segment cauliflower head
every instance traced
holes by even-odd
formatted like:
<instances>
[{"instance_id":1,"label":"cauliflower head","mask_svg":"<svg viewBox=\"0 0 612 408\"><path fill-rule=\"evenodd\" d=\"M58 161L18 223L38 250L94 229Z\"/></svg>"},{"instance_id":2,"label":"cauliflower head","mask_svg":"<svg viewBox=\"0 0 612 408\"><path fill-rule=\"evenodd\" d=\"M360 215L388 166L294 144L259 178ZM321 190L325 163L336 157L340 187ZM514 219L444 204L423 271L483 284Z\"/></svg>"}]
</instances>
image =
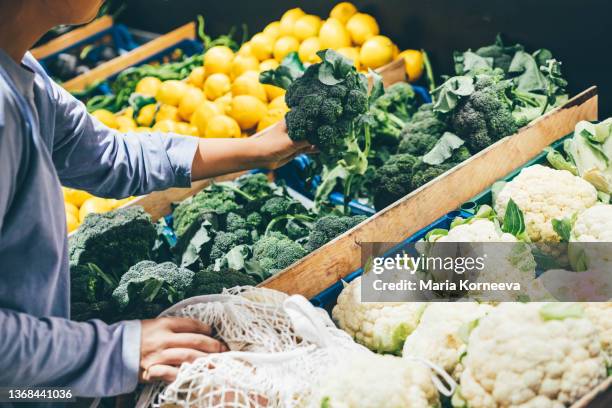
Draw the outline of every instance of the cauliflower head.
<instances>
[{"instance_id":1,"label":"cauliflower head","mask_svg":"<svg viewBox=\"0 0 612 408\"><path fill-rule=\"evenodd\" d=\"M458 392L453 398L454 405L475 408L520 407L561 407L570 405L588 392L606 377L605 359L601 349L598 330L589 319L583 316L584 312L579 304L565 303L503 303L479 321L478 326L471 332L468 342L467 353L462 362L464 366Z\"/></svg>"},{"instance_id":2,"label":"cauliflower head","mask_svg":"<svg viewBox=\"0 0 612 408\"><path fill-rule=\"evenodd\" d=\"M589 302L583 304L586 315L597 328L600 332L601 344L603 350L606 356L608 367L612 367L612 302Z\"/></svg>"},{"instance_id":3,"label":"cauliflower head","mask_svg":"<svg viewBox=\"0 0 612 408\"><path fill-rule=\"evenodd\" d=\"M457 302L449 303L440 302L430 304L425 310L416 329L409 335L404 344L402 357L414 356L426 359L439 366L458 380L458 367L461 355L465 350L466 345L461 332L462 328L479 319L491 311L494 307L490 304L473 302Z\"/></svg>"},{"instance_id":4,"label":"cauliflower head","mask_svg":"<svg viewBox=\"0 0 612 408\"><path fill-rule=\"evenodd\" d=\"M403 302L399 303L389 302L361 302L361 277L358 277L345 287L338 297L336 306L332 309L332 316L338 327L347 332L359 343L378 353L388 353L400 355L405 339L416 327L427 303L415 302Z\"/></svg>"},{"instance_id":5,"label":"cauliflower head","mask_svg":"<svg viewBox=\"0 0 612 408\"><path fill-rule=\"evenodd\" d=\"M425 408L439 406L439 400L438 393L431 379L431 370L421 363L387 355L378 355L371 353L361 352L343 356L339 363L324 376L311 399L309 406L313 408Z\"/></svg>"},{"instance_id":6,"label":"cauliflower head","mask_svg":"<svg viewBox=\"0 0 612 408\"><path fill-rule=\"evenodd\" d=\"M449 230L447 235L440 237L436 242L518 242L517 238L511 234L502 232L500 228L491 221L487 219L476 219L473 221L459 225Z\"/></svg>"},{"instance_id":7,"label":"cauliflower head","mask_svg":"<svg viewBox=\"0 0 612 408\"><path fill-rule=\"evenodd\" d=\"M559 242L559 235L553 230L552 219L563 219L593 206L597 203L597 190L589 183L565 170L557 170L540 165L535 165L523 169L517 177L505 185L495 199L494 208L501 220L503 221L508 203L512 199L523 212L528 236L534 242Z\"/></svg>"},{"instance_id":8,"label":"cauliflower head","mask_svg":"<svg viewBox=\"0 0 612 408\"><path fill-rule=\"evenodd\" d=\"M612 242L612 205L606 204L599 204L585 210L578 214L572 230L571 239L572 242Z\"/></svg>"}]
</instances>

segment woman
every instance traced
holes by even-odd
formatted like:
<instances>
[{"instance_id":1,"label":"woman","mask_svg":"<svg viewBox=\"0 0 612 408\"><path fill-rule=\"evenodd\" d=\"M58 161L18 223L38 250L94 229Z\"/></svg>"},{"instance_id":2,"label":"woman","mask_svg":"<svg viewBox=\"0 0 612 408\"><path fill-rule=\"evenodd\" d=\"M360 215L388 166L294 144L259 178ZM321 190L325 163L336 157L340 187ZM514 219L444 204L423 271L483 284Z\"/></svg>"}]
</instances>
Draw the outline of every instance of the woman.
<instances>
[{"instance_id":1,"label":"woman","mask_svg":"<svg viewBox=\"0 0 612 408\"><path fill-rule=\"evenodd\" d=\"M103 0L0 0L0 386L68 386L76 396L109 396L133 391L138 381L173 380L182 362L191 361L206 353L225 351L225 346L210 337L210 328L190 319L172 318L122 322L110 326L98 321L79 323L69 321L69 275L66 222L60 185L86 190L99 196L120 198L178 186L187 187L191 181L255 167L275 168L310 148L307 144L291 142L282 124L258 138L238 139L201 139L154 133L125 135L105 127L87 113L83 105L50 79L27 51L46 31L59 24L82 24L95 17Z\"/></svg>"}]
</instances>

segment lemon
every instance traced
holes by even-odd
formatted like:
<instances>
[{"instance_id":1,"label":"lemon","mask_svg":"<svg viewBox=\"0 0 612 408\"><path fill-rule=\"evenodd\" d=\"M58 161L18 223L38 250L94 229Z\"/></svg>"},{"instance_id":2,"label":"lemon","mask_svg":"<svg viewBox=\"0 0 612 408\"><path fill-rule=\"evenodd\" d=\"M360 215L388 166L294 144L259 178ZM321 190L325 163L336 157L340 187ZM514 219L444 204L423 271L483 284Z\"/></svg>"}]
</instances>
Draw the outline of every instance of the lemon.
<instances>
[{"instance_id":1,"label":"lemon","mask_svg":"<svg viewBox=\"0 0 612 408\"><path fill-rule=\"evenodd\" d=\"M399 57L404 59L406 73L408 76L410 82L414 82L418 80L422 76L424 68L424 60L422 51L409 49L409 50L402 51L399 55Z\"/></svg>"},{"instance_id":2,"label":"lemon","mask_svg":"<svg viewBox=\"0 0 612 408\"><path fill-rule=\"evenodd\" d=\"M176 131L176 122L172 120L168 119L165 119L160 121L156 121L156 122L152 129L155 131L166 133L175 133Z\"/></svg>"},{"instance_id":3,"label":"lemon","mask_svg":"<svg viewBox=\"0 0 612 408\"><path fill-rule=\"evenodd\" d=\"M214 100L222 96L231 90L231 83L230 79L226 74L222 73L214 73L208 77L205 81L204 86L204 90L206 97L210 100Z\"/></svg>"},{"instance_id":4,"label":"lemon","mask_svg":"<svg viewBox=\"0 0 612 408\"><path fill-rule=\"evenodd\" d=\"M155 97L162 83L162 82L159 78L147 76L138 81L135 90L135 92L146 96Z\"/></svg>"},{"instance_id":5,"label":"lemon","mask_svg":"<svg viewBox=\"0 0 612 408\"><path fill-rule=\"evenodd\" d=\"M353 61L354 66L359 70L360 68L359 54L360 52L358 48L354 47L344 47L337 50L340 54L348 58Z\"/></svg>"},{"instance_id":6,"label":"lemon","mask_svg":"<svg viewBox=\"0 0 612 408\"><path fill-rule=\"evenodd\" d=\"M123 116L133 118L134 113L134 109L132 107L128 107L121 111L121 116Z\"/></svg>"},{"instance_id":7,"label":"lemon","mask_svg":"<svg viewBox=\"0 0 612 408\"><path fill-rule=\"evenodd\" d=\"M289 109L285 101L284 96L278 96L271 101L268 106L268 109L272 110L275 109L279 109L277 108L283 109L286 113Z\"/></svg>"},{"instance_id":8,"label":"lemon","mask_svg":"<svg viewBox=\"0 0 612 408\"><path fill-rule=\"evenodd\" d=\"M264 28L263 33L269 36L273 39L277 39L280 35L280 22L278 21L274 21L270 23Z\"/></svg>"},{"instance_id":9,"label":"lemon","mask_svg":"<svg viewBox=\"0 0 612 408\"><path fill-rule=\"evenodd\" d=\"M165 81L161 84L155 97L159 103L175 106L178 106L182 97L186 91L188 86L185 82L177 80L169 80Z\"/></svg>"},{"instance_id":10,"label":"lemon","mask_svg":"<svg viewBox=\"0 0 612 408\"><path fill-rule=\"evenodd\" d=\"M118 127L118 130L125 133L136 129L137 125L137 124L133 118L126 116L120 116L116 118L116 119Z\"/></svg>"},{"instance_id":11,"label":"lemon","mask_svg":"<svg viewBox=\"0 0 612 408\"><path fill-rule=\"evenodd\" d=\"M194 87L190 87L185 93L179 104L178 111L180 118L186 121L190 120L193 113L200 104L205 101L205 97L203 91L199 88Z\"/></svg>"},{"instance_id":12,"label":"lemon","mask_svg":"<svg viewBox=\"0 0 612 408\"><path fill-rule=\"evenodd\" d=\"M252 53L259 61L262 61L271 58L276 38L264 33L256 33L250 41Z\"/></svg>"},{"instance_id":13,"label":"lemon","mask_svg":"<svg viewBox=\"0 0 612 408\"><path fill-rule=\"evenodd\" d=\"M212 74L219 73L229 74L231 68L231 64L234 57L233 51L228 46L213 46L204 54L204 66L207 77Z\"/></svg>"},{"instance_id":14,"label":"lemon","mask_svg":"<svg viewBox=\"0 0 612 408\"><path fill-rule=\"evenodd\" d=\"M267 103L267 96L266 91L264 87L259 81L257 75L254 76L246 73L235 79L231 87L231 91L233 96L244 95L251 95L256 97L262 101Z\"/></svg>"},{"instance_id":15,"label":"lemon","mask_svg":"<svg viewBox=\"0 0 612 408\"><path fill-rule=\"evenodd\" d=\"M240 127L236 121L232 118L225 115L215 115L209 119L206 128L204 137L209 138L237 138L241 137ZM253 99L257 100L256 98Z\"/></svg>"},{"instance_id":16,"label":"lemon","mask_svg":"<svg viewBox=\"0 0 612 408\"><path fill-rule=\"evenodd\" d=\"M301 17L305 15L304 11L299 8L294 8L286 11L283 15L280 20L280 25L279 29L280 33L279 35L283 35L285 36L293 34L293 28L296 21Z\"/></svg>"},{"instance_id":17,"label":"lemon","mask_svg":"<svg viewBox=\"0 0 612 408\"><path fill-rule=\"evenodd\" d=\"M263 86L266 93L267 99L267 100L271 100L276 98L280 96L284 98L286 91L282 88L276 86L265 84Z\"/></svg>"},{"instance_id":18,"label":"lemon","mask_svg":"<svg viewBox=\"0 0 612 408\"><path fill-rule=\"evenodd\" d=\"M202 137L204 137L207 124L209 118L213 116L223 114L223 112L218 105L210 101L205 101L199 105L192 115L190 123L197 128L198 134Z\"/></svg>"},{"instance_id":19,"label":"lemon","mask_svg":"<svg viewBox=\"0 0 612 408\"><path fill-rule=\"evenodd\" d=\"M65 210L67 214L71 214L78 218L79 211L78 207L73 204L69 202L64 202L65 208Z\"/></svg>"},{"instance_id":20,"label":"lemon","mask_svg":"<svg viewBox=\"0 0 612 408\"><path fill-rule=\"evenodd\" d=\"M393 44L393 54L392 59L394 60L398 59L400 51L398 46L395 44Z\"/></svg>"},{"instance_id":21,"label":"lemon","mask_svg":"<svg viewBox=\"0 0 612 408\"><path fill-rule=\"evenodd\" d=\"M252 47L249 41L243 43L237 53L237 55L245 55L243 56L253 55L252 51Z\"/></svg>"},{"instance_id":22,"label":"lemon","mask_svg":"<svg viewBox=\"0 0 612 408\"><path fill-rule=\"evenodd\" d=\"M279 62L281 62L285 56L291 52L298 51L300 43L295 37L291 36L284 36L279 38L276 42L274 46L273 54L275 59Z\"/></svg>"},{"instance_id":23,"label":"lemon","mask_svg":"<svg viewBox=\"0 0 612 408\"><path fill-rule=\"evenodd\" d=\"M83 203L79 210L79 221L82 223L87 215L91 213L104 213L112 210L112 206L107 199L95 197L91 197L84 202Z\"/></svg>"},{"instance_id":24,"label":"lemon","mask_svg":"<svg viewBox=\"0 0 612 408\"><path fill-rule=\"evenodd\" d=\"M93 196L89 193L85 191L64 187L62 187L65 202L70 203L79 208L85 201Z\"/></svg>"},{"instance_id":25,"label":"lemon","mask_svg":"<svg viewBox=\"0 0 612 408\"><path fill-rule=\"evenodd\" d=\"M319 34L322 49L326 49L330 48L336 50L340 48L352 46L349 33L342 23L338 20L334 18L330 18L324 22L320 29Z\"/></svg>"},{"instance_id":26,"label":"lemon","mask_svg":"<svg viewBox=\"0 0 612 408\"><path fill-rule=\"evenodd\" d=\"M259 132L277 123L283 119L286 112L280 108L268 110L261 120L258 123L256 131Z\"/></svg>"},{"instance_id":27,"label":"lemon","mask_svg":"<svg viewBox=\"0 0 612 408\"><path fill-rule=\"evenodd\" d=\"M330 13L330 17L334 18L338 20L344 24L346 24L350 18L357 12L357 8L353 4L349 2L341 2L334 6Z\"/></svg>"},{"instance_id":28,"label":"lemon","mask_svg":"<svg viewBox=\"0 0 612 408\"><path fill-rule=\"evenodd\" d=\"M321 18L315 15L305 15L297 19L293 27L293 35L302 41L308 38L317 36L319 32L322 22Z\"/></svg>"},{"instance_id":29,"label":"lemon","mask_svg":"<svg viewBox=\"0 0 612 408\"><path fill-rule=\"evenodd\" d=\"M379 27L375 19L370 15L363 13L356 13L350 18L346 24L347 29L353 42L354 43L360 45L364 44L366 40L379 34Z\"/></svg>"},{"instance_id":30,"label":"lemon","mask_svg":"<svg viewBox=\"0 0 612 408\"><path fill-rule=\"evenodd\" d=\"M279 62L274 59L267 59L263 61L261 61L259 66L260 72L266 71L268 70L272 70L276 69L279 65Z\"/></svg>"},{"instance_id":31,"label":"lemon","mask_svg":"<svg viewBox=\"0 0 612 408\"><path fill-rule=\"evenodd\" d=\"M189 75L186 80L188 84L196 87L201 89L203 86L204 81L205 77L205 69L202 65L198 67L194 68Z\"/></svg>"},{"instance_id":32,"label":"lemon","mask_svg":"<svg viewBox=\"0 0 612 408\"><path fill-rule=\"evenodd\" d=\"M176 133L183 134L181 135L198 136L199 132L197 127L188 123L182 122L178 122L175 127L176 129Z\"/></svg>"},{"instance_id":33,"label":"lemon","mask_svg":"<svg viewBox=\"0 0 612 408\"><path fill-rule=\"evenodd\" d=\"M162 104L159 108L154 121L158 122L166 120L170 120L175 122L181 120L178 109L177 107L170 105Z\"/></svg>"},{"instance_id":34,"label":"lemon","mask_svg":"<svg viewBox=\"0 0 612 408\"><path fill-rule=\"evenodd\" d=\"M392 61L393 57L393 44L390 39L384 36L374 36L365 42L361 48L360 53L360 63L366 68L374 69L382 66Z\"/></svg>"},{"instance_id":35,"label":"lemon","mask_svg":"<svg viewBox=\"0 0 612 408\"><path fill-rule=\"evenodd\" d=\"M76 215L72 213L66 212L66 216L67 228L68 233L72 232L78 228L80 224L79 225L78 212Z\"/></svg>"},{"instance_id":36,"label":"lemon","mask_svg":"<svg viewBox=\"0 0 612 408\"><path fill-rule=\"evenodd\" d=\"M243 55L237 55L232 62L231 73L231 78L234 79L240 76L245 72L250 71L259 71L259 60L255 56Z\"/></svg>"},{"instance_id":37,"label":"lemon","mask_svg":"<svg viewBox=\"0 0 612 408\"><path fill-rule=\"evenodd\" d=\"M136 197L130 196L132 197L122 198L124 199L115 200L113 206L115 208L119 208L132 201Z\"/></svg>"},{"instance_id":38,"label":"lemon","mask_svg":"<svg viewBox=\"0 0 612 408\"><path fill-rule=\"evenodd\" d=\"M115 115L111 112L105 109L98 109L92 113L92 116L96 117L98 120L108 127L116 129L118 128L118 126Z\"/></svg>"},{"instance_id":39,"label":"lemon","mask_svg":"<svg viewBox=\"0 0 612 408\"><path fill-rule=\"evenodd\" d=\"M259 99L251 95L239 95L232 99L229 115L236 120L240 127L240 128L244 130L252 128L263 118L267 110L267 106Z\"/></svg>"},{"instance_id":40,"label":"lemon","mask_svg":"<svg viewBox=\"0 0 612 408\"><path fill-rule=\"evenodd\" d=\"M231 108L232 94L233 93L229 92L228 93L219 98L217 98L214 102L219 108L223 114L228 114Z\"/></svg>"},{"instance_id":41,"label":"lemon","mask_svg":"<svg viewBox=\"0 0 612 408\"><path fill-rule=\"evenodd\" d=\"M148 127L152 126L155 116L157 109L157 104L149 104L142 107L139 112L136 119L137 124L141 126Z\"/></svg>"},{"instance_id":42,"label":"lemon","mask_svg":"<svg viewBox=\"0 0 612 408\"><path fill-rule=\"evenodd\" d=\"M320 58L316 54L317 51L321 50L321 43L319 37L312 37L304 40L300 45L298 52L301 62L314 63L319 62Z\"/></svg>"}]
</instances>

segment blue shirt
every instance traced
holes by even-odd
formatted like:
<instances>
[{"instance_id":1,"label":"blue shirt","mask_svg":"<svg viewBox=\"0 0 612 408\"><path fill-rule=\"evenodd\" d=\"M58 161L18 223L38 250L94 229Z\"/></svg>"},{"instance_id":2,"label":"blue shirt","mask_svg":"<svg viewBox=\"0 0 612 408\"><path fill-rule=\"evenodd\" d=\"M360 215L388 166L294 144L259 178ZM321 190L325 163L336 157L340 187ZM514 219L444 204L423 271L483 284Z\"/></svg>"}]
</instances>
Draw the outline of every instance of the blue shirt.
<instances>
[{"instance_id":1,"label":"blue shirt","mask_svg":"<svg viewBox=\"0 0 612 408\"><path fill-rule=\"evenodd\" d=\"M51 80L29 53L19 66L0 50L0 386L58 386L71 387L75 395L87 397L116 395L133 391L136 387L140 353L140 322L132 321L109 325L97 320L81 323L69 321L70 277L67 253L67 230L61 185L84 190L101 197L122 198L177 186L189 186L191 181L191 167L198 141L194 138L154 133L123 134L106 127L87 113L84 105Z\"/></svg>"}]
</instances>

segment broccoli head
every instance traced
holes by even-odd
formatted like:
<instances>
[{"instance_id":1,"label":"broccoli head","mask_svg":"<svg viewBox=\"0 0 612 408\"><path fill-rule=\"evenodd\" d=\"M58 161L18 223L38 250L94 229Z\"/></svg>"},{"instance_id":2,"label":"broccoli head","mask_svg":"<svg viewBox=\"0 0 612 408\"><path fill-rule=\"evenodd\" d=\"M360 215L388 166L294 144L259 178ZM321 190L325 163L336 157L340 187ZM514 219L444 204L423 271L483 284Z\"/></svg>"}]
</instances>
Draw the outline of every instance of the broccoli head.
<instances>
[{"instance_id":1,"label":"broccoli head","mask_svg":"<svg viewBox=\"0 0 612 408\"><path fill-rule=\"evenodd\" d=\"M195 296L222 293L223 289L227 289L238 286L255 286L257 283L252 277L242 272L227 268L223 268L219 271L215 271L213 267L209 266L208 268L195 273L192 286L190 289L189 296Z\"/></svg>"},{"instance_id":2,"label":"broccoli head","mask_svg":"<svg viewBox=\"0 0 612 408\"><path fill-rule=\"evenodd\" d=\"M271 219L285 215L301 213L305 213L306 210L302 204L289 196L273 196L265 202L261 208L261 212L266 218Z\"/></svg>"},{"instance_id":3,"label":"broccoli head","mask_svg":"<svg viewBox=\"0 0 612 408\"><path fill-rule=\"evenodd\" d=\"M194 222L200 221L203 214L210 213L222 214L238 210L241 207L236 202L235 193L231 190L216 188L210 188L200 192L194 196L185 200L179 204L173 212L174 220L174 231L179 238L185 233Z\"/></svg>"},{"instance_id":4,"label":"broccoli head","mask_svg":"<svg viewBox=\"0 0 612 408\"><path fill-rule=\"evenodd\" d=\"M471 157L469 150L464 145L453 152L452 156L446 161L438 165L431 165L420 160L414 165L412 174L411 191L415 190L431 181L452 168Z\"/></svg>"},{"instance_id":5,"label":"broccoli head","mask_svg":"<svg viewBox=\"0 0 612 408\"><path fill-rule=\"evenodd\" d=\"M301 245L282 234L277 232L271 232L258 240L253 247L253 260L258 262L266 275L273 275L284 269L303 257L308 253Z\"/></svg>"},{"instance_id":6,"label":"broccoli head","mask_svg":"<svg viewBox=\"0 0 612 408\"><path fill-rule=\"evenodd\" d=\"M236 213L232 212L227 214L226 221L226 231L231 232L242 229L246 229L248 227L247 220L243 217Z\"/></svg>"},{"instance_id":7,"label":"broccoli head","mask_svg":"<svg viewBox=\"0 0 612 408\"><path fill-rule=\"evenodd\" d=\"M248 240L249 234L247 230L243 229L235 232L218 231L215 236L210 252L210 262L214 263L216 259L220 259L235 246L243 244Z\"/></svg>"},{"instance_id":8,"label":"broccoli head","mask_svg":"<svg viewBox=\"0 0 612 408\"><path fill-rule=\"evenodd\" d=\"M413 168L419 159L413 155L408 153L392 155L385 164L375 170L372 180L370 184L374 198L375 209L380 210L401 198L412 191L412 186Z\"/></svg>"},{"instance_id":9,"label":"broccoli head","mask_svg":"<svg viewBox=\"0 0 612 408\"><path fill-rule=\"evenodd\" d=\"M263 218L261 214L256 212L251 212L253 213L248 214L246 218L246 222L249 228L251 228L259 230L263 227Z\"/></svg>"},{"instance_id":10,"label":"broccoli head","mask_svg":"<svg viewBox=\"0 0 612 408\"><path fill-rule=\"evenodd\" d=\"M343 216L330 215L318 218L309 234L307 243L305 245L305 249L309 252L313 251L350 229L354 227L366 219L368 218L362 215L348 216Z\"/></svg>"},{"instance_id":11,"label":"broccoli head","mask_svg":"<svg viewBox=\"0 0 612 408\"><path fill-rule=\"evenodd\" d=\"M500 75L493 73L479 75L475 78L474 87L474 92L468 96L460 100L451 115L451 123L454 133L465 141L470 151L475 152L480 151L506 136L513 134L518 130L518 126L513 116L511 103L505 94L508 82L501 79Z\"/></svg>"},{"instance_id":12,"label":"broccoli head","mask_svg":"<svg viewBox=\"0 0 612 408\"><path fill-rule=\"evenodd\" d=\"M374 106L390 114L404 122L408 121L414 112L415 110L415 92L411 85L405 82L399 82L385 89L385 93L376 100Z\"/></svg>"},{"instance_id":13,"label":"broccoli head","mask_svg":"<svg viewBox=\"0 0 612 408\"><path fill-rule=\"evenodd\" d=\"M194 272L188 269L182 268L171 262L158 264L152 261L142 261L131 267L122 277L117 287L113 292L112 297L120 309L124 310L129 306L136 308L143 304L152 303L167 307L183 299L193 283Z\"/></svg>"},{"instance_id":14,"label":"broccoli head","mask_svg":"<svg viewBox=\"0 0 612 408\"><path fill-rule=\"evenodd\" d=\"M439 115L434 112L432 104L425 104L420 106L417 111L403 129L400 142L396 153L408 153L417 156L427 153L437 142L448 127L446 121Z\"/></svg>"},{"instance_id":15,"label":"broccoli head","mask_svg":"<svg viewBox=\"0 0 612 408\"><path fill-rule=\"evenodd\" d=\"M151 259L153 246L156 238L156 229L149 216L142 207L129 207L100 214L91 214L87 216L77 232L69 239L69 257L71 269L89 264L94 264L102 271L117 280L133 265L139 261Z\"/></svg>"},{"instance_id":16,"label":"broccoli head","mask_svg":"<svg viewBox=\"0 0 612 408\"><path fill-rule=\"evenodd\" d=\"M255 173L242 176L235 180L236 185L238 189L251 196L255 198L259 198L267 196L273 193L274 185L270 183L266 175L262 173Z\"/></svg>"}]
</instances>

